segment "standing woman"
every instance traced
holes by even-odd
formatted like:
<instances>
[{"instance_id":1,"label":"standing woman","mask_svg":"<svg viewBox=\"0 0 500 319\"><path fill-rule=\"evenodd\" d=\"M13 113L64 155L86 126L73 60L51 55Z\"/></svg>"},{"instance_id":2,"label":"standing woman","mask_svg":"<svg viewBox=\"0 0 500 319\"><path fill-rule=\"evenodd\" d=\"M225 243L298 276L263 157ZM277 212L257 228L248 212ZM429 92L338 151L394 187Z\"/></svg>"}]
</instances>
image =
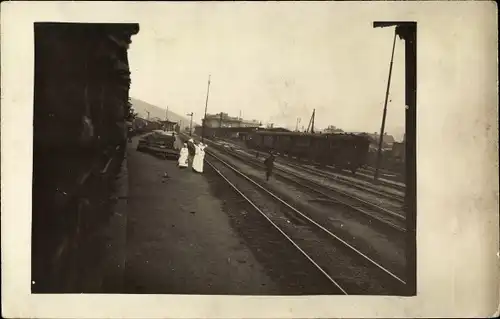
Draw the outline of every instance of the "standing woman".
<instances>
[{"instance_id":1,"label":"standing woman","mask_svg":"<svg viewBox=\"0 0 500 319\"><path fill-rule=\"evenodd\" d=\"M189 167L188 166L188 156L189 152L188 150L187 143L184 143L182 148L180 149L180 153L178 162L178 166L181 168Z\"/></svg>"},{"instance_id":2,"label":"standing woman","mask_svg":"<svg viewBox=\"0 0 500 319\"><path fill-rule=\"evenodd\" d=\"M195 157L195 161L196 165L194 166L196 171L199 173L201 173L203 172L204 162L205 153L205 149L207 145L203 144L204 143L199 143L198 147L198 151L196 156Z\"/></svg>"},{"instance_id":3,"label":"standing woman","mask_svg":"<svg viewBox=\"0 0 500 319\"><path fill-rule=\"evenodd\" d=\"M203 168L202 169L201 150L201 143L197 145L195 143L195 155L192 164L192 168L195 172L200 173L201 173Z\"/></svg>"}]
</instances>

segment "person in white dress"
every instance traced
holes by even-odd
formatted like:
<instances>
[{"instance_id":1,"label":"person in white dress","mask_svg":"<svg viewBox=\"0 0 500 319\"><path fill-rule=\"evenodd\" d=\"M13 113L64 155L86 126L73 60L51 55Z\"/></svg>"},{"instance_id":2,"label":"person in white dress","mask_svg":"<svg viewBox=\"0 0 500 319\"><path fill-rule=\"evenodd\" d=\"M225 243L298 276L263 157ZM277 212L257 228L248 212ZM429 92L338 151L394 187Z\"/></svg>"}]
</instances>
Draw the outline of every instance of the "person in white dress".
<instances>
[{"instance_id":1,"label":"person in white dress","mask_svg":"<svg viewBox=\"0 0 500 319\"><path fill-rule=\"evenodd\" d=\"M182 168L188 167L188 157L189 153L187 145L187 143L184 143L182 148L181 148L179 157L178 161L178 165L181 169Z\"/></svg>"},{"instance_id":2,"label":"person in white dress","mask_svg":"<svg viewBox=\"0 0 500 319\"><path fill-rule=\"evenodd\" d=\"M202 151L200 145L201 144L194 144L195 148L195 155L194 155L192 167L195 172L202 173L203 171L203 161L201 157L201 153Z\"/></svg>"},{"instance_id":3,"label":"person in white dress","mask_svg":"<svg viewBox=\"0 0 500 319\"><path fill-rule=\"evenodd\" d=\"M206 144L200 143L196 146L196 152L193 163L193 168L196 172L201 173L203 172L204 164L204 160Z\"/></svg>"}]
</instances>

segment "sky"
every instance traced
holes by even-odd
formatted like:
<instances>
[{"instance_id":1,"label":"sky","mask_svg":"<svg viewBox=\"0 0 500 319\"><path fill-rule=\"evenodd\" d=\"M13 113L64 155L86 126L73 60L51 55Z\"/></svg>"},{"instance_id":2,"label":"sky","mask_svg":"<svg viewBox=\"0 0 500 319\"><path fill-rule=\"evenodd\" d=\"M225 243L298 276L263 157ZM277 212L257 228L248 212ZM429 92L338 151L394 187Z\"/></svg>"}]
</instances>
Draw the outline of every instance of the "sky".
<instances>
[{"instance_id":1,"label":"sky","mask_svg":"<svg viewBox=\"0 0 500 319\"><path fill-rule=\"evenodd\" d=\"M301 126L307 128L312 112L316 109L315 128L320 129L332 125L351 132L376 132L380 130L394 32L393 28L374 29L372 23L379 18L374 10L352 10L347 13L332 6L325 6L320 3L287 5L272 3L260 5L229 5L222 3L204 5L190 4L172 6L140 22L140 32L132 38L129 54L132 81L130 95L147 102L183 115L194 111L194 117L198 122L204 114L208 75L212 75L207 113L224 112L247 119L255 119L294 130L299 117ZM401 141L404 133L404 42L397 38L386 124L386 132Z\"/></svg>"}]
</instances>

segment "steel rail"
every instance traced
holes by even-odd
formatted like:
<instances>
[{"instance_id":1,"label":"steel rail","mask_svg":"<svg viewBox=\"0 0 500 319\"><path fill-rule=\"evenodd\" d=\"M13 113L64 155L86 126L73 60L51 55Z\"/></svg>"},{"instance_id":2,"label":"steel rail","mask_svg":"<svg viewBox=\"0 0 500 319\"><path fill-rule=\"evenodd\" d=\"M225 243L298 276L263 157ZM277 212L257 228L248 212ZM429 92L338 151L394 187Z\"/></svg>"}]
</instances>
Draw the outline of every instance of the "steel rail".
<instances>
[{"instance_id":1,"label":"steel rail","mask_svg":"<svg viewBox=\"0 0 500 319\"><path fill-rule=\"evenodd\" d=\"M226 178L222 172L216 168L213 164L206 160L205 160L208 165L229 184L237 193L241 196L253 207L279 232L301 253L332 283L345 295L349 295L348 294L345 289L342 288L340 284L335 281L321 266L316 263L312 257L311 257L292 239L277 225L258 207L245 195L230 181ZM226 162L220 160L223 164Z\"/></svg>"},{"instance_id":2,"label":"steel rail","mask_svg":"<svg viewBox=\"0 0 500 319\"><path fill-rule=\"evenodd\" d=\"M401 283L406 284L404 280L400 278L389 270L372 259L359 250L336 235L332 233L332 232L292 206L273 193L268 190L252 179L245 174L241 172L230 164L220 158L209 151L205 152L215 158L233 171L247 180L274 198L293 211L301 216L320 229L357 254L373 265Z\"/></svg>"},{"instance_id":3,"label":"steel rail","mask_svg":"<svg viewBox=\"0 0 500 319\"><path fill-rule=\"evenodd\" d=\"M370 202L364 200L360 198L337 189L324 185L319 184L319 183L301 176L289 171L279 168L275 168L279 171L282 172L281 177L300 185L302 187L307 188L331 200L335 201L348 207L358 212L375 219L392 227L399 231L404 231L405 233L406 229L400 226L390 222L375 215L363 209L352 204L350 204L345 201L326 194L320 190L303 184L298 182L291 178L283 175L283 173L291 175L308 183L311 183L319 187L325 188L330 191L338 193L351 199L362 203L363 204L371 207L382 212L395 217L402 221L407 220L404 216L399 214L380 206ZM239 154L234 153L230 153L226 150L224 150L234 157L244 160ZM261 163L255 163L253 159L249 160L253 162L244 162L248 164L257 165Z\"/></svg>"}]
</instances>

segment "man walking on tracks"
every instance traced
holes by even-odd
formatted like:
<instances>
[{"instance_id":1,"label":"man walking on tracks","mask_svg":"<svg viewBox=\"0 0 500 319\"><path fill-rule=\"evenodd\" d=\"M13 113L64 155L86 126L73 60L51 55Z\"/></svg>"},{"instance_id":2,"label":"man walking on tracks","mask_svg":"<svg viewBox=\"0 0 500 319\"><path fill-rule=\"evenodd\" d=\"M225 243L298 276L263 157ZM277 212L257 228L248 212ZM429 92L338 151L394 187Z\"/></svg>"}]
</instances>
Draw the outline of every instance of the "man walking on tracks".
<instances>
[{"instance_id":1,"label":"man walking on tracks","mask_svg":"<svg viewBox=\"0 0 500 319\"><path fill-rule=\"evenodd\" d=\"M269 181L269 179L272 174L273 169L274 165L275 158L272 152L270 152L269 156L268 156L264 162L264 163L266 167L266 180Z\"/></svg>"}]
</instances>

